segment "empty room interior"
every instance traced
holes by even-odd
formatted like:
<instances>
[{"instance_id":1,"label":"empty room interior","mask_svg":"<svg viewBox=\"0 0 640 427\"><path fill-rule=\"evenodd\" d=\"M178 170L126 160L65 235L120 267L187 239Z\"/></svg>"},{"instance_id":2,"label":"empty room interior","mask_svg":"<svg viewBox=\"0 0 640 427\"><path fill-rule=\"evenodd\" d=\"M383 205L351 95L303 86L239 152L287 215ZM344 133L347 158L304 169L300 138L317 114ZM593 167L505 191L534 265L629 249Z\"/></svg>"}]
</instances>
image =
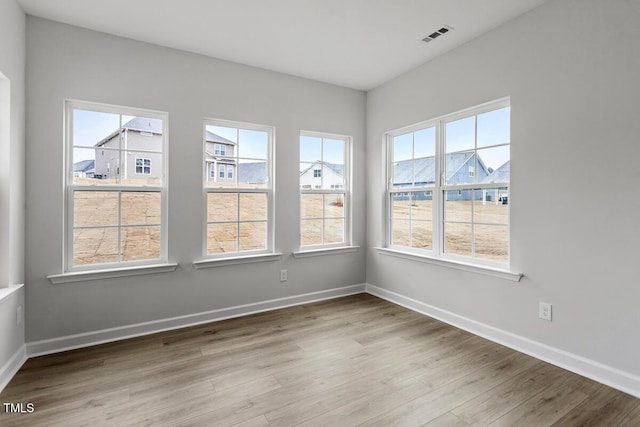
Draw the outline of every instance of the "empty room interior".
<instances>
[{"instance_id":1,"label":"empty room interior","mask_svg":"<svg viewBox=\"0 0 640 427\"><path fill-rule=\"evenodd\" d=\"M245 425L405 425L640 425L640 289L637 270L640 236L640 2L636 0L410 0L368 2L360 0L231 0L168 2L145 0L0 0L0 404L0 425Z\"/></svg>"}]
</instances>

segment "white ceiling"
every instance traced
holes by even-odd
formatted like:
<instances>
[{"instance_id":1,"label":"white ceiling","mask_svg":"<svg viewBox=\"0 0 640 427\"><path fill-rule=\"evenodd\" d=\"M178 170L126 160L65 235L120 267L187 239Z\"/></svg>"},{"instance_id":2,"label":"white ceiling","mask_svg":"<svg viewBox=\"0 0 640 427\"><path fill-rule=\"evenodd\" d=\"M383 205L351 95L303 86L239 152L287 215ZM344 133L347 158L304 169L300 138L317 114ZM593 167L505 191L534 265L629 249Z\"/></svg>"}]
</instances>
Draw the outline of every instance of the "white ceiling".
<instances>
[{"instance_id":1,"label":"white ceiling","mask_svg":"<svg viewBox=\"0 0 640 427\"><path fill-rule=\"evenodd\" d=\"M547 1L543 0L107 0L17 0L28 14L99 31L240 63L362 90L371 89L445 52L454 48ZM455 30L429 43L423 43L421 39L446 24Z\"/></svg>"}]
</instances>

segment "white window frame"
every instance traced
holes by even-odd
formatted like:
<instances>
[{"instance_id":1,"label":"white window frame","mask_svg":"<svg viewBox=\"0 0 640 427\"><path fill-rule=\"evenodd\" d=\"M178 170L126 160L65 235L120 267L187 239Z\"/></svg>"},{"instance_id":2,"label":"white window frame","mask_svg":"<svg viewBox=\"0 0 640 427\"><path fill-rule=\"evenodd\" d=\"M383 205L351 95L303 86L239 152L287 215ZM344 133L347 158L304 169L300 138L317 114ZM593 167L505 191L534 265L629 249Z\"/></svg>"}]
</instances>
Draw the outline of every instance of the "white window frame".
<instances>
[{"instance_id":1,"label":"white window frame","mask_svg":"<svg viewBox=\"0 0 640 427\"><path fill-rule=\"evenodd\" d=\"M168 240L167 208L168 188L168 113L158 111L75 100L65 100L65 174L64 178L65 194L65 238L63 246L65 273L99 270L110 270L149 265L167 264L168 254L167 244ZM163 120L162 167L161 186L140 186L118 184L110 185L101 185L73 184L73 112L76 109L129 116L145 117ZM95 191L116 192L120 195L126 192L157 192L161 195L160 242L160 254L159 258L125 261L121 260L114 262L77 265L73 264L74 196L75 191ZM122 227L137 226L134 224L123 226L119 221L118 225L119 243ZM136 153L145 153L145 149L136 149ZM158 154L155 150L148 153ZM120 128L125 123L120 122Z\"/></svg>"},{"instance_id":2,"label":"white window frame","mask_svg":"<svg viewBox=\"0 0 640 427\"><path fill-rule=\"evenodd\" d=\"M302 245L301 239L301 235L302 218L300 217L299 224L300 235L298 252L304 252L308 251L312 252L317 250L337 248L351 247L352 243L352 209L351 205L352 195L352 188L351 184L352 180L352 166L351 162L352 156L352 137L350 136L323 132L311 131L300 131L300 138L305 136L318 138L340 140L344 142L344 183L343 187L334 189L322 189L320 185L315 188L300 188L300 215L302 214L302 194L341 194L343 197L344 221L344 242L315 245ZM324 229L323 231L323 241L324 239ZM316 178L314 169L314 178ZM322 218L324 221L324 212ZM322 179L322 171L320 175Z\"/></svg>"},{"instance_id":3,"label":"white window frame","mask_svg":"<svg viewBox=\"0 0 640 427\"><path fill-rule=\"evenodd\" d=\"M227 164L226 169L227 174L226 179L231 180L235 179L234 178L234 174L233 165L228 165Z\"/></svg>"},{"instance_id":4,"label":"white window frame","mask_svg":"<svg viewBox=\"0 0 640 427\"><path fill-rule=\"evenodd\" d=\"M446 184L445 179L445 127L447 123L469 117L478 115L510 106L510 98L506 97L501 99L483 104L450 114L395 130L387 133L384 139L386 158L385 244L386 248L396 251L472 265L508 270L510 263L510 210L512 201L510 183L494 183ZM444 223L445 195L447 191L458 191L460 195L463 190L478 190L500 188L507 187L509 194L507 229L508 236L507 263L478 257L447 253L444 249L445 230ZM431 185L416 185L412 187L393 187L393 137L425 129L435 126L435 137L436 141L435 154L435 183ZM391 200L392 194L422 192L432 192L432 249L417 248L392 244L392 207ZM488 146L481 149L492 148Z\"/></svg>"},{"instance_id":5,"label":"white window frame","mask_svg":"<svg viewBox=\"0 0 640 427\"><path fill-rule=\"evenodd\" d=\"M216 177L216 164L213 162L212 161L209 165L209 174L208 178L211 179L215 179Z\"/></svg>"},{"instance_id":6,"label":"white window frame","mask_svg":"<svg viewBox=\"0 0 640 427\"><path fill-rule=\"evenodd\" d=\"M275 207L273 186L275 170L275 128L271 126L219 119L205 118L203 126L203 163L206 164L206 136L206 126L217 126L266 132L268 136L267 157L267 185L263 187L219 187L211 186L206 177L206 167L203 183L203 207L202 248L203 260L197 261L196 268L203 268L199 265L207 265L207 260L219 260L232 259L236 262L241 259L271 260L260 256L270 254L275 255L279 258L281 254L276 254L274 247L274 211ZM238 194L265 193L267 200L267 225L266 248L262 250L237 251L221 253L208 253L207 229L209 224L207 213L207 196L211 193L225 193ZM228 166L233 169L233 165L218 164L218 169L226 171ZM220 178L228 181L236 180L236 174L232 172L232 178ZM236 148L234 157L238 159L239 152ZM236 222L240 225L241 221L239 217ZM227 265L222 262L217 265Z\"/></svg>"},{"instance_id":7,"label":"white window frame","mask_svg":"<svg viewBox=\"0 0 640 427\"><path fill-rule=\"evenodd\" d=\"M151 175L151 160L150 158L146 158L136 157L135 160L135 174L142 175ZM138 172L138 160L141 160L141 172ZM144 165L146 160L148 162L148 166ZM144 172L146 168L148 168L148 172Z\"/></svg>"}]
</instances>

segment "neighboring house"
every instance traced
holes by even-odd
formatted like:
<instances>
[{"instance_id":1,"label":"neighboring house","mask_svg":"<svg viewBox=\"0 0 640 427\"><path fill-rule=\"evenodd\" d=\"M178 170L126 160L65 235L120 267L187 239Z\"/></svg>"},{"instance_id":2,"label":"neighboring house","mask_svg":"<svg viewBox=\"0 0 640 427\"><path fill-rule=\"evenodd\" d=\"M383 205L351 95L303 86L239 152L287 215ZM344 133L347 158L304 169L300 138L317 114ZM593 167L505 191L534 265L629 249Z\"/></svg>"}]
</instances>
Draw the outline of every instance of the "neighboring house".
<instances>
[{"instance_id":1,"label":"neighboring house","mask_svg":"<svg viewBox=\"0 0 640 427\"><path fill-rule=\"evenodd\" d=\"M236 143L209 131L206 131L205 142L207 180L212 182L223 181L234 181L236 178L236 168L235 153Z\"/></svg>"},{"instance_id":2,"label":"neighboring house","mask_svg":"<svg viewBox=\"0 0 640 427\"><path fill-rule=\"evenodd\" d=\"M510 161L507 161L488 176L481 182L485 183L510 183ZM505 186L504 188L498 188L494 190L485 190L483 196L483 201L494 201L497 203L508 204L508 190Z\"/></svg>"},{"instance_id":3,"label":"neighboring house","mask_svg":"<svg viewBox=\"0 0 640 427\"><path fill-rule=\"evenodd\" d=\"M300 184L302 189L342 189L344 185L344 166L342 165L326 162L316 161L300 172Z\"/></svg>"},{"instance_id":4,"label":"neighboring house","mask_svg":"<svg viewBox=\"0 0 640 427\"><path fill-rule=\"evenodd\" d=\"M77 178L93 178L95 171L95 160L85 160L77 162L73 165L73 176Z\"/></svg>"},{"instance_id":5,"label":"neighboring house","mask_svg":"<svg viewBox=\"0 0 640 427\"><path fill-rule=\"evenodd\" d=\"M136 117L122 126L122 132L116 130L95 145L95 178L104 179L114 179L120 172L123 179L138 179L161 178L162 172L162 120L140 117ZM124 152L122 169L120 163L120 158L118 150L120 143ZM136 149L145 151L136 153ZM158 151L156 153L150 152L146 151Z\"/></svg>"},{"instance_id":6,"label":"neighboring house","mask_svg":"<svg viewBox=\"0 0 640 427\"><path fill-rule=\"evenodd\" d=\"M489 175L488 169L480 157L471 152L461 152L459 153L447 154L445 159L446 167L446 182L451 185L475 182L483 182ZM394 163L393 178L394 187L411 187L415 181L415 186L422 185L433 185L436 176L435 169L435 157L431 156L427 157L405 160ZM447 200L471 200L471 190L447 191ZM429 194L425 194L421 197L429 198ZM415 180L414 177L414 167L415 169Z\"/></svg>"}]
</instances>

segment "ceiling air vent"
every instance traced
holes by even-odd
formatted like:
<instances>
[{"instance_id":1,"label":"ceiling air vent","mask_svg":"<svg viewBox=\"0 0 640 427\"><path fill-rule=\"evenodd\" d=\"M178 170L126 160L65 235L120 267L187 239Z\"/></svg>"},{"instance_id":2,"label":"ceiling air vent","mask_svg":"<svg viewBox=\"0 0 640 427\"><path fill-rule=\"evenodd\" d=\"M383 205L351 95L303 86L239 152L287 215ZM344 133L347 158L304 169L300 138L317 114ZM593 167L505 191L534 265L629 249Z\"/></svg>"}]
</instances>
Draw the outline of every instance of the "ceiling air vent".
<instances>
[{"instance_id":1,"label":"ceiling air vent","mask_svg":"<svg viewBox=\"0 0 640 427\"><path fill-rule=\"evenodd\" d=\"M453 30L453 28L449 26L445 25L443 27L434 32L422 39L423 42L429 42L449 32Z\"/></svg>"}]
</instances>

